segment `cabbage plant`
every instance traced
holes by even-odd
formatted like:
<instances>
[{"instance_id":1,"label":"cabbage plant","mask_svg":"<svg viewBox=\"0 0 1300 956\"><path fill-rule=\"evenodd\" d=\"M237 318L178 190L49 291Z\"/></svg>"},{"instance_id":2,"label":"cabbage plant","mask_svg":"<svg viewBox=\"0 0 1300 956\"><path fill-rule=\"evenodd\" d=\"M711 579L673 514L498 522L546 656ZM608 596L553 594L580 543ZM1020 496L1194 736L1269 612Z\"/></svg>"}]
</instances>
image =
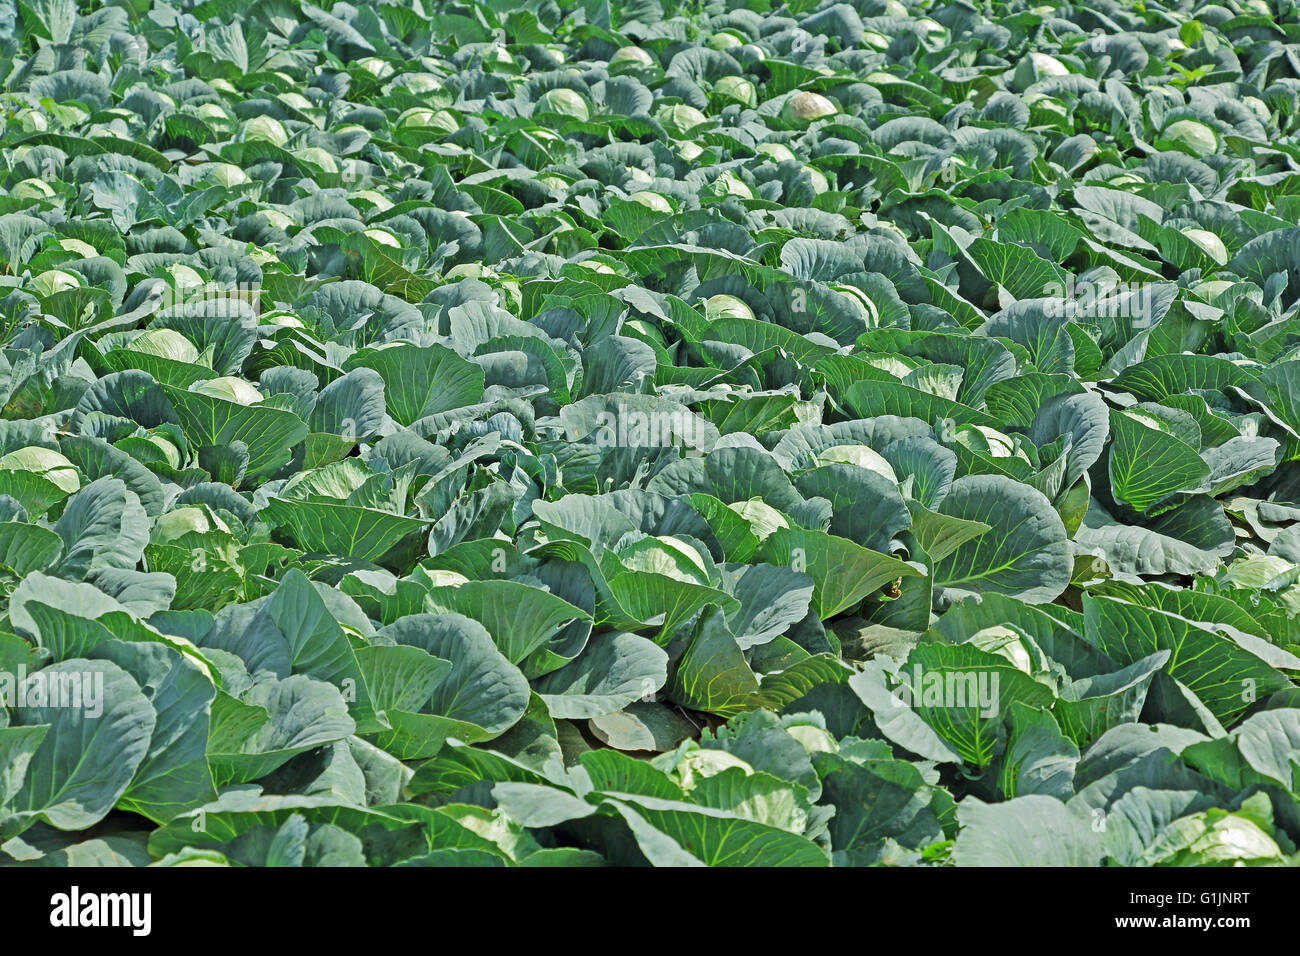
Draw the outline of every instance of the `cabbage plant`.
<instances>
[{"instance_id":1,"label":"cabbage plant","mask_svg":"<svg viewBox=\"0 0 1300 956\"><path fill-rule=\"evenodd\" d=\"M378 3L0 2L0 864L870 866L1295 864L1300 829L1300 86L1297 6L1282 0L1029 5L901 0Z\"/></svg>"}]
</instances>

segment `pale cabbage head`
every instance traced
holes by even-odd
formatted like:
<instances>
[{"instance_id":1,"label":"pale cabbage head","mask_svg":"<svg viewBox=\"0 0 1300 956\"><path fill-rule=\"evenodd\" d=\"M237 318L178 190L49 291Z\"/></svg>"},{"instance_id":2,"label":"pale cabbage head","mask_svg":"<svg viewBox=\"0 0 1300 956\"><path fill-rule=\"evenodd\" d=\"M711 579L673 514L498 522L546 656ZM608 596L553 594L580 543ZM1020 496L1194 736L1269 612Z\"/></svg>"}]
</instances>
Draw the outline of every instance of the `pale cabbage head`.
<instances>
[{"instance_id":1,"label":"pale cabbage head","mask_svg":"<svg viewBox=\"0 0 1300 956\"><path fill-rule=\"evenodd\" d=\"M583 121L589 120L591 114L587 100L577 91L562 87L549 90L538 99L535 109L536 114L554 114Z\"/></svg>"},{"instance_id":2,"label":"pale cabbage head","mask_svg":"<svg viewBox=\"0 0 1300 956\"><path fill-rule=\"evenodd\" d=\"M199 360L199 353L196 347L182 334L172 329L160 328L145 330L131 340L127 347L131 351L189 364L196 364Z\"/></svg>"},{"instance_id":3,"label":"pale cabbage head","mask_svg":"<svg viewBox=\"0 0 1300 956\"><path fill-rule=\"evenodd\" d=\"M252 385L243 379L235 376L224 376L199 382L192 386L190 390L205 395L245 406L260 403L264 396Z\"/></svg>"},{"instance_id":4,"label":"pale cabbage head","mask_svg":"<svg viewBox=\"0 0 1300 956\"><path fill-rule=\"evenodd\" d=\"M741 299L727 294L715 294L704 301L705 316L710 320L716 320L726 318L754 319L755 315L751 308Z\"/></svg>"},{"instance_id":5,"label":"pale cabbage head","mask_svg":"<svg viewBox=\"0 0 1300 956\"><path fill-rule=\"evenodd\" d=\"M65 492L71 494L79 489L81 482L78 471L71 461L57 451L39 446L26 446L0 457L0 472L30 472L41 475Z\"/></svg>"},{"instance_id":6,"label":"pale cabbage head","mask_svg":"<svg viewBox=\"0 0 1300 956\"><path fill-rule=\"evenodd\" d=\"M828 98L821 94L809 91L800 91L787 99L782 109L782 116L790 125L805 126L817 120L826 118L839 112L838 107Z\"/></svg>"}]
</instances>

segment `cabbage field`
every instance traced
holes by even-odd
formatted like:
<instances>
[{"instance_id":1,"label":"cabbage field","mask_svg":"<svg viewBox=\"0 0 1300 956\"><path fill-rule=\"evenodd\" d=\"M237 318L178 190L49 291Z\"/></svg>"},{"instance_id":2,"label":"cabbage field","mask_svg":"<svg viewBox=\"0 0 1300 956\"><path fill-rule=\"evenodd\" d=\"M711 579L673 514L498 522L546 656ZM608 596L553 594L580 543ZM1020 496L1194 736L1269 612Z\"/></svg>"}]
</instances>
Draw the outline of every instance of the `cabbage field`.
<instances>
[{"instance_id":1,"label":"cabbage field","mask_svg":"<svg viewBox=\"0 0 1300 956\"><path fill-rule=\"evenodd\" d=\"M15 866L1196 866L1300 863L1300 8L1294 0L483 0L176 0L0 0L0 865Z\"/></svg>"}]
</instances>

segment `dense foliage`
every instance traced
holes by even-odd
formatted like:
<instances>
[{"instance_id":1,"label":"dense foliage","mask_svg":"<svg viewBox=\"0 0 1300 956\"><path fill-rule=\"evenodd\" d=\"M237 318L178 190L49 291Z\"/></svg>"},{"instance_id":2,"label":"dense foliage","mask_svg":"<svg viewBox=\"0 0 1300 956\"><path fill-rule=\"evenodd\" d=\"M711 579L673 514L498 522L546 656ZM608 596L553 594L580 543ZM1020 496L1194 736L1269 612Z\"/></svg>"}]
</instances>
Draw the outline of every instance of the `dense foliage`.
<instances>
[{"instance_id":1,"label":"dense foliage","mask_svg":"<svg viewBox=\"0 0 1300 956\"><path fill-rule=\"evenodd\" d=\"M327 9L302 0L0 0L0 249L0 859L11 864L474 865L1261 864L1293 862L1300 825L1300 136L1300 18L1293 0L1014 2L564 0L337 3Z\"/></svg>"}]
</instances>

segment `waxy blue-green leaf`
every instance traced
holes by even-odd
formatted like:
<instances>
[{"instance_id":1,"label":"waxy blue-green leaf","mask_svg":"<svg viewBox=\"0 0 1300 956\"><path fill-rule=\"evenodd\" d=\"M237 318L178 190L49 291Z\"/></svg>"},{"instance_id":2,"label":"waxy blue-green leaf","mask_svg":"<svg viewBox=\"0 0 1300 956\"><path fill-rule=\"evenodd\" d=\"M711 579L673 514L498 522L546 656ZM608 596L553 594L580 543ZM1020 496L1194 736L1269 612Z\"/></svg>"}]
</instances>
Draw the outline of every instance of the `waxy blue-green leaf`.
<instances>
[{"instance_id":1,"label":"waxy blue-green leaf","mask_svg":"<svg viewBox=\"0 0 1300 956\"><path fill-rule=\"evenodd\" d=\"M244 405L200 393L164 386L187 438L194 446L227 445L238 440L247 446L249 457L246 479L264 476L289 461L292 447L307 436L308 425L291 412L264 405Z\"/></svg>"},{"instance_id":2,"label":"waxy blue-green leaf","mask_svg":"<svg viewBox=\"0 0 1300 956\"><path fill-rule=\"evenodd\" d=\"M919 571L899 559L867 549L837 535L805 528L792 527L780 529L765 538L755 556L769 564L789 567L810 577L814 583L813 607L818 617L824 620L855 604L887 584L900 578L920 575Z\"/></svg>"},{"instance_id":3,"label":"waxy blue-green leaf","mask_svg":"<svg viewBox=\"0 0 1300 956\"><path fill-rule=\"evenodd\" d=\"M212 705L212 725L206 753L217 787L255 780L275 770L297 755L322 745L345 739L357 729L343 696L333 685L300 674L280 680L268 679L255 684L238 699L223 693L218 694Z\"/></svg>"},{"instance_id":4,"label":"waxy blue-green leaf","mask_svg":"<svg viewBox=\"0 0 1300 956\"><path fill-rule=\"evenodd\" d=\"M1054 797L1043 794L1030 794L1003 803L989 804L974 798L963 800L957 810L962 829L954 849L954 860L957 866L1002 866L1025 867L1060 866L1100 866L1102 859L1102 832L1093 826L1091 815Z\"/></svg>"},{"instance_id":5,"label":"waxy blue-green leaf","mask_svg":"<svg viewBox=\"0 0 1300 956\"><path fill-rule=\"evenodd\" d=\"M347 368L367 367L379 373L384 383L384 396L389 414L402 425L410 425L421 418L475 404L483 397L484 382L482 369L443 346L433 345L421 348L410 344L397 343L390 346L364 349L348 360Z\"/></svg>"},{"instance_id":6,"label":"waxy blue-green leaf","mask_svg":"<svg viewBox=\"0 0 1300 956\"><path fill-rule=\"evenodd\" d=\"M126 790L148 750L157 721L155 711L130 675L112 662L75 659L58 663L29 675L24 687L28 702L15 708L13 718L15 727L47 727L43 738L28 762L22 788L12 796L2 830L13 836L40 820L64 830L86 829L103 819Z\"/></svg>"},{"instance_id":7,"label":"waxy blue-green leaf","mask_svg":"<svg viewBox=\"0 0 1300 956\"><path fill-rule=\"evenodd\" d=\"M683 5L679 0L526 4L168 4L0 0L0 56L6 71L0 252L0 862L21 866L1126 865L1284 864L1300 840L1293 709L1300 670L1300 361L1296 22L1289 4L1035 6L818 2ZM11 700L17 681L89 666L113 675L104 716Z\"/></svg>"},{"instance_id":8,"label":"waxy blue-green leaf","mask_svg":"<svg viewBox=\"0 0 1300 956\"><path fill-rule=\"evenodd\" d=\"M535 685L552 717L563 719L593 718L615 713L633 701L652 698L667 680L668 657L660 647L650 640L628 633L596 634L575 660L543 677Z\"/></svg>"},{"instance_id":9,"label":"waxy blue-green leaf","mask_svg":"<svg viewBox=\"0 0 1300 956\"><path fill-rule=\"evenodd\" d=\"M269 498L263 512L268 520L284 528L288 536L302 549L328 554L337 554L365 561L372 561L381 557L406 537L422 532L429 525L425 519L334 501L293 501L280 498Z\"/></svg>"},{"instance_id":10,"label":"waxy blue-green leaf","mask_svg":"<svg viewBox=\"0 0 1300 956\"><path fill-rule=\"evenodd\" d=\"M968 521L980 521L991 529L963 544L934 566L934 581L943 587L969 591L991 590L1032 603L1045 603L1056 599L1070 582L1073 564L1069 541L1060 518L1042 493L1001 476L967 476L954 482L951 491L940 506L939 513Z\"/></svg>"},{"instance_id":11,"label":"waxy blue-green leaf","mask_svg":"<svg viewBox=\"0 0 1300 956\"><path fill-rule=\"evenodd\" d=\"M1109 475L1114 496L1138 512L1146 512L1176 492L1194 490L1209 474L1211 470L1195 449L1167 430L1158 419L1140 412L1111 411L1111 427L1114 438L1109 457Z\"/></svg>"},{"instance_id":12,"label":"waxy blue-green leaf","mask_svg":"<svg viewBox=\"0 0 1300 956\"><path fill-rule=\"evenodd\" d=\"M1231 639L1178 614L1139 606L1122 600L1100 597L1084 601L1086 637L1096 646L1120 663L1130 663L1161 650L1170 651L1170 657L1164 668L1167 673L1187 686L1219 720L1227 724L1247 710L1254 700L1289 685L1285 676Z\"/></svg>"}]
</instances>

